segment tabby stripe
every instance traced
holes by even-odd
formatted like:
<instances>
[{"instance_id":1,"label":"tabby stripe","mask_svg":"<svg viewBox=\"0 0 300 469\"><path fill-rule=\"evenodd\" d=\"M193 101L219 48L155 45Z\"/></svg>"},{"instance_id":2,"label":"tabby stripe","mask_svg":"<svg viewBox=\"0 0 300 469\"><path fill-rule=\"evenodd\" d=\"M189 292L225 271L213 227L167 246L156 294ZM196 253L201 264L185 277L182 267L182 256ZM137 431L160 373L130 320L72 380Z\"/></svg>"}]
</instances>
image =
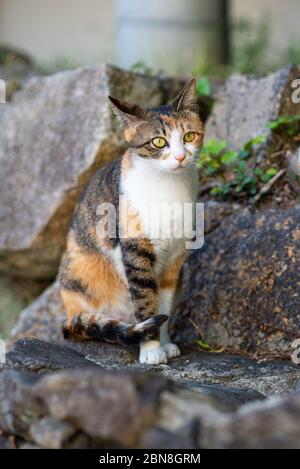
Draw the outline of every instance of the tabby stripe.
<instances>
[{"instance_id":1,"label":"tabby stripe","mask_svg":"<svg viewBox=\"0 0 300 469\"><path fill-rule=\"evenodd\" d=\"M62 287L67 290L76 292L84 294L86 294L86 288L79 280L71 279L65 279L63 278L61 282Z\"/></svg>"},{"instance_id":2,"label":"tabby stripe","mask_svg":"<svg viewBox=\"0 0 300 469\"><path fill-rule=\"evenodd\" d=\"M156 258L154 253L150 251L148 251L142 248L130 243L127 243L124 245L125 249L125 253L124 253L126 256L126 251L131 252L136 254L137 256L146 258L150 260L152 264L153 263L154 263Z\"/></svg>"},{"instance_id":3,"label":"tabby stripe","mask_svg":"<svg viewBox=\"0 0 300 469\"><path fill-rule=\"evenodd\" d=\"M132 262L128 261L125 258L124 263L125 267L129 269L131 269L137 272L141 272L145 273L149 271L149 269L134 265Z\"/></svg>"},{"instance_id":4,"label":"tabby stripe","mask_svg":"<svg viewBox=\"0 0 300 469\"><path fill-rule=\"evenodd\" d=\"M142 288L147 288L156 291L157 289L157 284L154 279L146 279L133 276L133 277L130 278L130 281L136 285Z\"/></svg>"}]
</instances>

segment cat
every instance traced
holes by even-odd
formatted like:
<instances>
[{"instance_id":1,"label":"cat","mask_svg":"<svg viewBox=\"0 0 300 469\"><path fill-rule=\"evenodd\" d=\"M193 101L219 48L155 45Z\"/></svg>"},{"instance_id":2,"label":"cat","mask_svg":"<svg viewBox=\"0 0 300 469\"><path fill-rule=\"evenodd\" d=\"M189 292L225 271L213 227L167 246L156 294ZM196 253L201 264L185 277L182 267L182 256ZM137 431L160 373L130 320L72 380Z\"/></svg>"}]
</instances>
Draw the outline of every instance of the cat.
<instances>
[{"instance_id":1,"label":"cat","mask_svg":"<svg viewBox=\"0 0 300 469\"><path fill-rule=\"evenodd\" d=\"M76 207L67 238L67 247L60 271L61 296L67 315L67 320L63 328L64 337L79 340L95 339L126 344L140 344L139 362L150 364L167 363L167 359L181 355L178 346L172 342L168 334L168 322L183 263L186 256L185 237L178 238L173 236L165 239L161 236L153 237L147 217L151 204L155 204L154 217L160 215L165 216L165 204L196 203L198 177L195 162L203 141L203 124L199 116L196 100L196 82L194 78L186 84L180 94L167 105L146 109L109 96L111 106L121 122L128 148L123 157L110 163L96 172L83 192ZM117 228L113 236L99 236L99 207L103 203L116 208ZM123 228L128 219L133 219L134 232ZM127 208L122 208L121 198L126 198ZM176 215L172 215L171 223L176 224Z\"/></svg>"}]
</instances>

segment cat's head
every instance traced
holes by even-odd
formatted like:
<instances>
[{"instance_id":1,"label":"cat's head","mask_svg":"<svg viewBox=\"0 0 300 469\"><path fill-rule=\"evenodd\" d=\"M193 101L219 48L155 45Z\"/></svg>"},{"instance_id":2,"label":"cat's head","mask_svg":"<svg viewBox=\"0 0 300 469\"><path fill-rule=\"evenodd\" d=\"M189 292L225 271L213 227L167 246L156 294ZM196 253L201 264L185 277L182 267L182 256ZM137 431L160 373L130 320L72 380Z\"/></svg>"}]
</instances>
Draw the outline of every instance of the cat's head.
<instances>
[{"instance_id":1,"label":"cat's head","mask_svg":"<svg viewBox=\"0 0 300 469\"><path fill-rule=\"evenodd\" d=\"M195 78L187 83L179 95L167 105L148 109L143 109L139 106L126 103L115 98L109 97L114 111L121 121L124 128L124 133L126 141L134 154L149 161L149 163L159 170L174 173L182 173L193 164L194 160L197 156L203 140L203 125L198 114L198 110L196 101Z\"/></svg>"}]
</instances>

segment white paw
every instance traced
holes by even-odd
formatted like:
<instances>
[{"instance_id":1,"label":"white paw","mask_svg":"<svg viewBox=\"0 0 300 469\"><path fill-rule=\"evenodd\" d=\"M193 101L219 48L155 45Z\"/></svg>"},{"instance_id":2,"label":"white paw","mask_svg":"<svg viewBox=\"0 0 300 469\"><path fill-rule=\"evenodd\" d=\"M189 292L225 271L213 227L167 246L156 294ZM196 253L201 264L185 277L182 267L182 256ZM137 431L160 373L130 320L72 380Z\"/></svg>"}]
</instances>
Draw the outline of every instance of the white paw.
<instances>
[{"instance_id":1,"label":"white paw","mask_svg":"<svg viewBox=\"0 0 300 469\"><path fill-rule=\"evenodd\" d=\"M140 363L143 363L156 365L162 363L167 363L167 357L166 353L163 348L159 346L159 347L147 350L141 350L140 352L139 359Z\"/></svg>"},{"instance_id":2,"label":"white paw","mask_svg":"<svg viewBox=\"0 0 300 469\"><path fill-rule=\"evenodd\" d=\"M181 355L181 352L179 348L176 344L172 343L168 343L164 345L163 348L168 358L172 358L177 357Z\"/></svg>"}]
</instances>

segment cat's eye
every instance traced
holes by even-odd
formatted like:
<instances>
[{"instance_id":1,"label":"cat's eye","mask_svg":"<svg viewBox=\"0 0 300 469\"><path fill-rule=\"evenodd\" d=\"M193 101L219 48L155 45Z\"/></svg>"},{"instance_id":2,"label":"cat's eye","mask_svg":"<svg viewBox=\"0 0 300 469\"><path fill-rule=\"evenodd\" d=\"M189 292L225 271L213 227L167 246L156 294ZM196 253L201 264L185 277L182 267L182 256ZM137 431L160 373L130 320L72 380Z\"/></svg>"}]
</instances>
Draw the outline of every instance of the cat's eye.
<instances>
[{"instance_id":1,"label":"cat's eye","mask_svg":"<svg viewBox=\"0 0 300 469\"><path fill-rule=\"evenodd\" d=\"M163 148L167 145L167 141L162 137L156 137L152 139L152 144L157 148Z\"/></svg>"},{"instance_id":2,"label":"cat's eye","mask_svg":"<svg viewBox=\"0 0 300 469\"><path fill-rule=\"evenodd\" d=\"M192 142L195 138L196 135L195 132L189 132L185 134L184 137L184 142L187 143Z\"/></svg>"}]
</instances>

